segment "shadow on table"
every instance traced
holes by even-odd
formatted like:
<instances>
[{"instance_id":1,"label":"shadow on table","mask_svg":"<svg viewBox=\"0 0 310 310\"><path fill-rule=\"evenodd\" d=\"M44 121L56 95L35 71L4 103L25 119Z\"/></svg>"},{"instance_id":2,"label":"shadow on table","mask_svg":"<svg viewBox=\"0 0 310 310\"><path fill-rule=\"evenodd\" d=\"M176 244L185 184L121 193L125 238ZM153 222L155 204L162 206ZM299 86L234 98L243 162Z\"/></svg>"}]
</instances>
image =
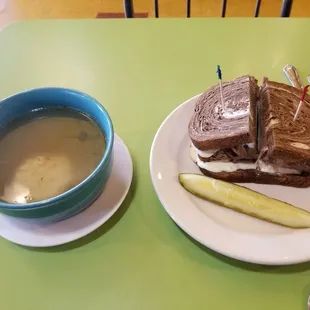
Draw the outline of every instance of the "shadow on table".
<instances>
[{"instance_id":1,"label":"shadow on table","mask_svg":"<svg viewBox=\"0 0 310 310\"><path fill-rule=\"evenodd\" d=\"M73 249L81 247L90 243L94 241L112 229L121 219L124 215L128 209L135 194L136 188L136 182L137 184L135 169L133 169L133 175L131 185L127 195L125 199L119 208L114 215L112 215L110 219L94 231L91 233L79 239L63 245L52 247L46 248L42 248L19 246L31 251L42 252L62 252L69 251ZM135 168L134 158L133 160L133 165Z\"/></svg>"},{"instance_id":2,"label":"shadow on table","mask_svg":"<svg viewBox=\"0 0 310 310\"><path fill-rule=\"evenodd\" d=\"M201 244L191 237L184 232L178 227L184 236L198 247L205 253L220 261L233 267L256 272L271 273L269 274L276 273L283 274L298 273L310 270L310 262L303 263L292 265L274 266L262 265L251 263L244 262L229 258L210 249Z\"/></svg>"}]
</instances>

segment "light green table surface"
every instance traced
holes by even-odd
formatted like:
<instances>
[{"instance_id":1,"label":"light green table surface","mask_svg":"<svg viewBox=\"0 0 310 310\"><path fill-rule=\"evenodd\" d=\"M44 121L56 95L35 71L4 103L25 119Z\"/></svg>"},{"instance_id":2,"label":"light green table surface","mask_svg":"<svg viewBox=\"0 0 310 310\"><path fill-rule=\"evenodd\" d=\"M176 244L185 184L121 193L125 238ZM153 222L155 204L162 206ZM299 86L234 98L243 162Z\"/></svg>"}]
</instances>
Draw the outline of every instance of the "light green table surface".
<instances>
[{"instance_id":1,"label":"light green table surface","mask_svg":"<svg viewBox=\"0 0 310 310\"><path fill-rule=\"evenodd\" d=\"M285 64L292 63L299 69L304 82L306 75L310 73L310 47L309 38L310 20L242 19L230 19L152 20L129 20L34 21L11 25L0 33L0 98L25 89L52 85L75 88L88 93L104 104L113 119L116 131L128 145L134 161L135 171L132 189L124 204L116 215L96 232L81 240L68 245L46 250L28 249L0 239L0 310L77 310L84 309L133 310L216 309L257 310L304 310L307 296L310 291L310 264L288 267L266 267L247 264L223 257L195 243L182 232L168 216L155 195L149 174L149 154L153 137L159 125L172 110L188 98L202 91L216 82L216 65L221 64L225 80L249 73L261 78L265 75L280 81L286 81L281 69Z\"/></svg>"}]
</instances>

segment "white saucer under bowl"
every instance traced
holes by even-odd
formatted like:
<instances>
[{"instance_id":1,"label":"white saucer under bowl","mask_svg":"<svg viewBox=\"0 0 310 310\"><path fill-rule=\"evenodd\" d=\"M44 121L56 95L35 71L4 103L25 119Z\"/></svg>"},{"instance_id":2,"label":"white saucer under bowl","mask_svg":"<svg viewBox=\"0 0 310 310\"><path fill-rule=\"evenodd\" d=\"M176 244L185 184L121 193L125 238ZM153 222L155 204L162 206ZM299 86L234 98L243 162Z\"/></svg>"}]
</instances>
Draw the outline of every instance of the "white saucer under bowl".
<instances>
[{"instance_id":1,"label":"white saucer under bowl","mask_svg":"<svg viewBox=\"0 0 310 310\"><path fill-rule=\"evenodd\" d=\"M160 201L172 219L187 233L202 244L222 254L236 259L254 263L274 265L280 265L304 262L310 260L310 229L292 229L269 223L233 211L195 197L183 189L178 180L178 173L200 173L199 168L191 161L189 152L190 140L188 136L188 124L193 113L195 104L198 96L187 101L172 112L162 124L157 132L152 145L150 160L150 166L152 181ZM300 189L282 186L251 184L242 184L252 189L310 211L310 189Z\"/></svg>"},{"instance_id":2,"label":"white saucer under bowl","mask_svg":"<svg viewBox=\"0 0 310 310\"><path fill-rule=\"evenodd\" d=\"M26 246L35 247L49 247L64 244L78 239L90 233L95 230L108 220L118 209L128 193L132 179L133 173L133 166L130 154L124 142L115 134L114 145L114 153L112 170L111 175L102 193L94 203L82 212L73 217L59 222L42 225L25 220L15 218L0 214L0 236L14 243Z\"/></svg>"}]
</instances>

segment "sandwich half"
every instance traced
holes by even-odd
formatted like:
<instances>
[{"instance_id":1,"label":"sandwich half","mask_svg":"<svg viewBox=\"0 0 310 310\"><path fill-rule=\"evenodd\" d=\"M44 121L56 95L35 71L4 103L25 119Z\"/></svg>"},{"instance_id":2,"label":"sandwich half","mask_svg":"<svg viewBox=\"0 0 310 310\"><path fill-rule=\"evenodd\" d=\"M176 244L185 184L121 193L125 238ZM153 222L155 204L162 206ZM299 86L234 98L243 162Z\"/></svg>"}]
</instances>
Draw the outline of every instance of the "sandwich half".
<instances>
[{"instance_id":1,"label":"sandwich half","mask_svg":"<svg viewBox=\"0 0 310 310\"><path fill-rule=\"evenodd\" d=\"M292 121L296 111L302 94L301 90L286 84L269 81L267 78L264 78L260 93L258 120L259 125L258 138L258 144L260 152L257 164L257 168L260 173L265 173L274 175L274 183L277 184L299 187L310 187L310 96L306 95L304 103L296 121Z\"/></svg>"},{"instance_id":2,"label":"sandwich half","mask_svg":"<svg viewBox=\"0 0 310 310\"><path fill-rule=\"evenodd\" d=\"M206 175L228 181L237 182L249 181L254 180L256 172L256 162L258 158L257 142L257 108L256 103L259 90L256 79L251 76L242 76L230 82L223 83L223 88L224 106L222 106L220 95L220 90L218 85L212 87L202 94L196 103L195 110L188 127L191 141L191 156L202 172Z\"/></svg>"},{"instance_id":3,"label":"sandwich half","mask_svg":"<svg viewBox=\"0 0 310 310\"><path fill-rule=\"evenodd\" d=\"M301 91L285 84L269 82L266 78L261 89L257 86L257 80L251 76L243 76L230 82L223 83L224 107L221 103L219 85L213 86L200 96L196 104L194 113L190 121L188 128L191 141L190 152L193 160L205 175L231 182L244 183L259 183L285 185L299 187L310 187L310 144L306 140L306 131L301 139L298 134L304 129L296 124L291 126L295 112L301 96ZM296 122L309 129L310 125L310 107L307 103L309 95L306 99L306 105Z\"/></svg>"}]
</instances>

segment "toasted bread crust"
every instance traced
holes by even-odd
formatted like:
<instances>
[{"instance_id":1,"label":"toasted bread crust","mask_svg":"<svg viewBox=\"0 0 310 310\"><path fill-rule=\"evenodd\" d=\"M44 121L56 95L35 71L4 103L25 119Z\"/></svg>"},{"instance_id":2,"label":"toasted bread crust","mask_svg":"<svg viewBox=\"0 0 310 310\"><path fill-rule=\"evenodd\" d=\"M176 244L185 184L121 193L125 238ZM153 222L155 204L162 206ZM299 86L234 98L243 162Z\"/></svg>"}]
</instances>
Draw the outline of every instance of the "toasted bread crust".
<instances>
[{"instance_id":1,"label":"toasted bread crust","mask_svg":"<svg viewBox=\"0 0 310 310\"><path fill-rule=\"evenodd\" d=\"M292 175L294 174L286 175L282 175L270 174L258 171L253 169L249 170L238 170L234 172L221 172L217 173L211 172L205 169L199 168L204 175L225 181L229 182L238 183L253 183L264 184L279 185L300 188L305 188L310 187L310 175Z\"/></svg>"}]
</instances>

